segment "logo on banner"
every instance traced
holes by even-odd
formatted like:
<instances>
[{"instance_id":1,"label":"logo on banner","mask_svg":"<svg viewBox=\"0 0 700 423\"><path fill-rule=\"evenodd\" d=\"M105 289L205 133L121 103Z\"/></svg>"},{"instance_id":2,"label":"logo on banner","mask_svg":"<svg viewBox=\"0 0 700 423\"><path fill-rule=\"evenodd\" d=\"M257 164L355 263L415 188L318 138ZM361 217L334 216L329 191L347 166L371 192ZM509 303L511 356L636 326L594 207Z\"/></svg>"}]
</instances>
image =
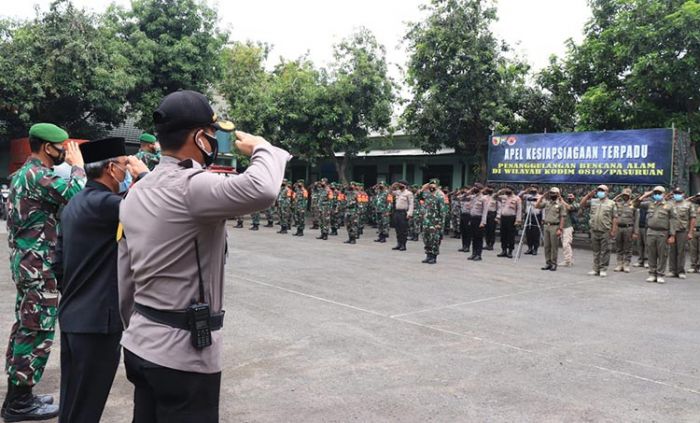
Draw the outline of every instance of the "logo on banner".
<instances>
[{"instance_id":1,"label":"logo on banner","mask_svg":"<svg viewBox=\"0 0 700 423\"><path fill-rule=\"evenodd\" d=\"M517 137L513 135L509 136L492 137L492 144L497 147L501 145L506 144L509 146L514 146L517 142Z\"/></svg>"}]
</instances>

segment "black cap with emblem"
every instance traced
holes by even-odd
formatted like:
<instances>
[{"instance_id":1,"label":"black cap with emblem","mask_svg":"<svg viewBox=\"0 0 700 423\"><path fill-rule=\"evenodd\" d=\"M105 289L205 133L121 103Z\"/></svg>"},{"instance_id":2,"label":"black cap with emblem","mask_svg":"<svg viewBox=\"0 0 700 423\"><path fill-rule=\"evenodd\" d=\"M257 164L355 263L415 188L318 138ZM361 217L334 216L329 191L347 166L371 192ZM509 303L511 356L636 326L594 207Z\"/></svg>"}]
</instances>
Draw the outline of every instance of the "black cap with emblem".
<instances>
[{"instance_id":1,"label":"black cap with emblem","mask_svg":"<svg viewBox=\"0 0 700 423\"><path fill-rule=\"evenodd\" d=\"M82 143L79 147L85 163L92 163L114 158L122 156L126 156L125 139L120 137L111 137L109 138L104 138Z\"/></svg>"},{"instance_id":2,"label":"black cap with emblem","mask_svg":"<svg viewBox=\"0 0 700 423\"><path fill-rule=\"evenodd\" d=\"M179 90L164 97L160 104L153 114L154 123L158 133L165 133L194 128L207 126L211 126L220 131L229 132L233 131L235 127L231 122L220 119L213 110L207 98L202 94L198 92L189 90Z\"/></svg>"}]
</instances>

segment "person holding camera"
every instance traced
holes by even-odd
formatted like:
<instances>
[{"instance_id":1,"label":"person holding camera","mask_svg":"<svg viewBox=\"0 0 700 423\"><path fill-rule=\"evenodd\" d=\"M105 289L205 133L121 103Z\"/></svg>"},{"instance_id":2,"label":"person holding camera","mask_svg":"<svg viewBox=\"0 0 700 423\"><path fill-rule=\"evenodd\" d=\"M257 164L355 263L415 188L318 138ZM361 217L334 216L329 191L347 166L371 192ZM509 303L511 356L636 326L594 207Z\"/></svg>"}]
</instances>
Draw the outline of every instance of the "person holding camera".
<instances>
[{"instance_id":1,"label":"person holding camera","mask_svg":"<svg viewBox=\"0 0 700 423\"><path fill-rule=\"evenodd\" d=\"M227 178L204 170L216 160L218 149L216 131L233 132L233 124L219 119L205 96L197 92L183 90L166 95L152 116L163 151L161 162L150 174L133 187L121 205L118 264L120 311L125 330L121 341L127 378L135 387L133 422L218 422L223 347L222 328L224 318L223 297L226 236L225 221L232 216L243 215L269 207L276 199L287 162L291 157L286 151L273 146L263 138L237 131L235 145L240 153L250 157L250 165L244 173Z\"/></svg>"}]
</instances>

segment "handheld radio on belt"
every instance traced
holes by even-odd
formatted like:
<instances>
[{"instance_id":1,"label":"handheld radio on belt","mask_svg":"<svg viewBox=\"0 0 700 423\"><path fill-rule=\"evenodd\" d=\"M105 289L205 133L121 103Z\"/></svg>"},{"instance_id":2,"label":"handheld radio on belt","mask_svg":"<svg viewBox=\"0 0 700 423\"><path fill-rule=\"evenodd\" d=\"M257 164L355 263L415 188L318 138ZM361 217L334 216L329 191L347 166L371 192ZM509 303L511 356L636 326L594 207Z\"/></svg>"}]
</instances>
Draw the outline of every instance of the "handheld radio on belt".
<instances>
[{"instance_id":1,"label":"handheld radio on belt","mask_svg":"<svg viewBox=\"0 0 700 423\"><path fill-rule=\"evenodd\" d=\"M197 349L201 349L210 346L212 342L210 322L211 313L209 304L204 301L204 289L199 255L198 242L195 238L195 250L198 273L199 295L199 300L190 305L187 309L188 322L190 327L192 345Z\"/></svg>"}]
</instances>

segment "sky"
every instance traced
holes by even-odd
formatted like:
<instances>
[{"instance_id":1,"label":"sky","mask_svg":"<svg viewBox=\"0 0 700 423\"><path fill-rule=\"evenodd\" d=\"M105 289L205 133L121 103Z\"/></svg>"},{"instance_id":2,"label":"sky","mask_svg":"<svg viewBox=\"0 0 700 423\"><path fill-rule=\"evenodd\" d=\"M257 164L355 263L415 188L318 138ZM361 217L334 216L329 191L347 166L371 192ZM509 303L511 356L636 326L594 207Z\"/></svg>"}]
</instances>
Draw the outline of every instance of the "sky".
<instances>
[{"instance_id":1,"label":"sky","mask_svg":"<svg viewBox=\"0 0 700 423\"><path fill-rule=\"evenodd\" d=\"M272 45L271 60L276 63L279 57L295 58L308 53L311 59L319 65L326 65L332 58L332 46L360 26L368 27L386 48L392 76L398 79L401 75L397 66L404 66L407 54L401 40L406 31L406 23L420 19L422 14L418 7L427 0L256 0L252 1L228 0L211 1L207 2L218 10L221 26L229 29L234 40L248 40L263 41ZM584 25L591 15L586 0L497 0L499 20L492 28L498 37L506 41L537 70L545 67L551 54L562 55L565 51L565 43L570 37L579 42L582 38ZM0 0L0 15L23 18L33 17L35 4L45 11L51 0L18 1L14 0ZM102 12L113 0L73 0L75 5ZM114 0L118 5L129 6L129 0Z\"/></svg>"}]
</instances>

